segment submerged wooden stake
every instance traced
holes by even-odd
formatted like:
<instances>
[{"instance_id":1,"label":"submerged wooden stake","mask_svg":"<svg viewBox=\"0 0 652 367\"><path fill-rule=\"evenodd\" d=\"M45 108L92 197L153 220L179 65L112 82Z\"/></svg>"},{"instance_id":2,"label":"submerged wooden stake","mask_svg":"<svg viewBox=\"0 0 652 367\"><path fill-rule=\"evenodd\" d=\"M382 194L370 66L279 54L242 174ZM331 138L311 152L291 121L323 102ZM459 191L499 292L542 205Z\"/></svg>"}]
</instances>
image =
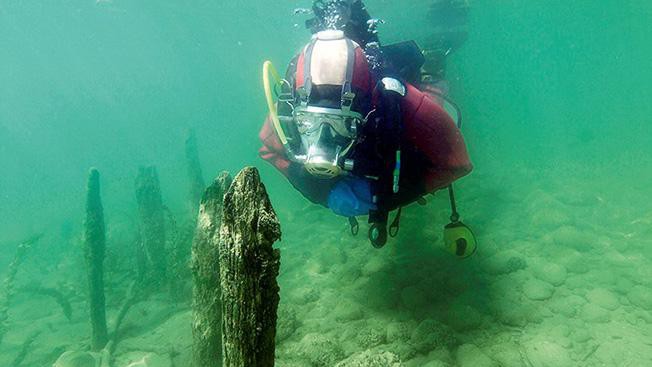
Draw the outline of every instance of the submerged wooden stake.
<instances>
[{"instance_id":1,"label":"submerged wooden stake","mask_svg":"<svg viewBox=\"0 0 652 367\"><path fill-rule=\"evenodd\" d=\"M205 187L198 151L196 136L194 130L189 130L185 143L185 153L188 175L190 183L189 197L192 212L195 213L204 193Z\"/></svg>"},{"instance_id":2,"label":"submerged wooden stake","mask_svg":"<svg viewBox=\"0 0 652 367\"><path fill-rule=\"evenodd\" d=\"M104 347L108 340L106 319L104 285L103 272L104 274L103 265L105 254L105 228L103 210L100 193L100 189L99 172L95 169L91 169L89 173L87 191L86 213L84 243L84 251L87 267L90 302L91 340L91 350L98 351Z\"/></svg>"},{"instance_id":3,"label":"submerged wooden stake","mask_svg":"<svg viewBox=\"0 0 652 367\"><path fill-rule=\"evenodd\" d=\"M151 166L149 167L141 167L136 180L136 195L139 211L141 231L140 237L142 242L141 265L147 268L141 271L146 278L146 281L158 286L165 284L167 279L167 267L165 243L166 243L165 212L163 203L158 175L155 167Z\"/></svg>"},{"instance_id":4,"label":"submerged wooden stake","mask_svg":"<svg viewBox=\"0 0 652 367\"><path fill-rule=\"evenodd\" d=\"M196 230L192 248L191 266L193 279L193 367L217 367L221 365L221 304L219 254L219 230L222 219L223 197L231 184L232 179L228 172L222 172L206 190L200 204Z\"/></svg>"},{"instance_id":5,"label":"submerged wooden stake","mask_svg":"<svg viewBox=\"0 0 652 367\"><path fill-rule=\"evenodd\" d=\"M255 168L247 167L239 173L225 196L222 222L220 230L220 243L219 250L222 299L223 367L268 367L274 365L274 350L279 289L276 279L278 275L280 263L280 251L273 248L273 243L281 237L280 225L258 173Z\"/></svg>"}]
</instances>

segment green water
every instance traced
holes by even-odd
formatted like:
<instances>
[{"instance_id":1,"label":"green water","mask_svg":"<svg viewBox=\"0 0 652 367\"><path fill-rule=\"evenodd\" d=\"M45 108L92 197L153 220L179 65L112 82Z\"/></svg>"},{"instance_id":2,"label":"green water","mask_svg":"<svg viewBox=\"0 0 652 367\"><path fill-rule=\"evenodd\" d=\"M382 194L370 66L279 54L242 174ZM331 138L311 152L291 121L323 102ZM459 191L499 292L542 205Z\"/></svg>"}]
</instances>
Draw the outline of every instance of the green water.
<instances>
[{"instance_id":1,"label":"green water","mask_svg":"<svg viewBox=\"0 0 652 367\"><path fill-rule=\"evenodd\" d=\"M465 113L464 133L476 170L457 185L463 219L477 234L481 245L475 257L460 263L441 249L441 229L448 215L445 195L436 195L426 207L407 207L400 235L381 250L374 250L363 236L351 237L345 221L307 203L275 170L257 157L258 131L266 113L261 80L262 62L269 59L283 66L310 38L301 25L307 16L293 16L294 7L309 7L310 1L236 1L1 0L0 9L0 277L6 277L18 244L40 232L44 236L31 247L17 273L0 351L1 366L49 366L65 351L87 349L90 334L86 284L81 242L88 168L99 168L107 229L106 289L108 321L110 325L137 270L134 258L138 229L134 181L139 166L156 165L164 201L183 230L191 223L183 139L189 128L197 133L200 158L206 182L223 169L235 173L246 165L258 166L283 227L277 366L332 366L350 357L368 361L344 366L394 366L399 364L371 364L372 355L409 366L652 366L652 98L652 3L643 0L609 1L471 1L468 42L448 59L451 94ZM123 367L150 354L150 366L190 366L190 278L184 277L181 298L172 303L164 291L136 305L125 320L125 332L114 354L114 366ZM428 0L401 1L365 0L371 15L386 20L379 33L384 43L412 39L425 43L429 38ZM69 320L52 297L24 290L38 288L56 289L71 303L72 315ZM26 344L24 359L12 363Z\"/></svg>"}]
</instances>

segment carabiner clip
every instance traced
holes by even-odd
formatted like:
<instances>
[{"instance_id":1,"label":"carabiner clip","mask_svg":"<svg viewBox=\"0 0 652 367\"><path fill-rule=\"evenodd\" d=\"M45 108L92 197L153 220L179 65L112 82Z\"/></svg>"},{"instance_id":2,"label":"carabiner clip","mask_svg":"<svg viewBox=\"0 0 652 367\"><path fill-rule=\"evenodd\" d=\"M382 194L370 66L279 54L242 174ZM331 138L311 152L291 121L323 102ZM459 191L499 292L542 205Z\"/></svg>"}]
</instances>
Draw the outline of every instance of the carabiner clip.
<instances>
[{"instance_id":1,"label":"carabiner clip","mask_svg":"<svg viewBox=\"0 0 652 367\"><path fill-rule=\"evenodd\" d=\"M397 213L395 218L391 224L389 228L389 235L393 238L397 236L400 229L400 220L402 211L402 207L400 207Z\"/></svg>"},{"instance_id":2,"label":"carabiner clip","mask_svg":"<svg viewBox=\"0 0 652 367\"><path fill-rule=\"evenodd\" d=\"M358 220L354 217L349 217L348 219L349 221L351 233L353 236L357 236L359 232L359 224Z\"/></svg>"}]
</instances>

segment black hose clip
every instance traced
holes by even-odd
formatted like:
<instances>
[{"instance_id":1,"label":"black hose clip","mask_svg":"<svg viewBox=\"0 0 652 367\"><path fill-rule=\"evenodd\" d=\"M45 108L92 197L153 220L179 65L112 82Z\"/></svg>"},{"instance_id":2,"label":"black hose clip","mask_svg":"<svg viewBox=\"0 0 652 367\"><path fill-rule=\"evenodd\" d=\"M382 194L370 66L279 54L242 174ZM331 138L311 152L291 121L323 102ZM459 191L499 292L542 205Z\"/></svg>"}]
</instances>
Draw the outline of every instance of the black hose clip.
<instances>
[{"instance_id":1,"label":"black hose clip","mask_svg":"<svg viewBox=\"0 0 652 367\"><path fill-rule=\"evenodd\" d=\"M389 228L389 234L393 239L397 236L400 229L400 222L402 210L402 207L399 207L398 211L395 218L394 219Z\"/></svg>"}]
</instances>

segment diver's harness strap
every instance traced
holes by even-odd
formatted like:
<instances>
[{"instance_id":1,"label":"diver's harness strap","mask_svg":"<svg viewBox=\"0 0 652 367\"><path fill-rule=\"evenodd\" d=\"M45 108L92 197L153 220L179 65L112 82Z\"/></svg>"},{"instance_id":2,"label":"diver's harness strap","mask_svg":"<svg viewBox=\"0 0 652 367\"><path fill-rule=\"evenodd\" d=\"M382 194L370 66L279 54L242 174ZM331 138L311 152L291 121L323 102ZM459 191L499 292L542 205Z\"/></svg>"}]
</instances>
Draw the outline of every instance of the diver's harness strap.
<instances>
[{"instance_id":1,"label":"diver's harness strap","mask_svg":"<svg viewBox=\"0 0 652 367\"><path fill-rule=\"evenodd\" d=\"M392 127L391 125L394 140L393 144L393 148L395 148L394 167L392 174L392 190L393 194L397 194L399 190L400 186L401 156L401 139L403 131L403 126L401 106L401 100L407 95L407 90L405 86L402 82L394 78L386 77L381 80L383 97L384 97L383 101L386 105L391 103L391 116L390 116Z\"/></svg>"},{"instance_id":2,"label":"diver's harness strap","mask_svg":"<svg viewBox=\"0 0 652 367\"><path fill-rule=\"evenodd\" d=\"M304 84L303 88L298 91L301 103L303 106L307 106L311 95L312 89L313 84L312 83L311 71L312 57L313 52L317 39L314 39L307 47L305 52L304 63Z\"/></svg>"},{"instance_id":3,"label":"diver's harness strap","mask_svg":"<svg viewBox=\"0 0 652 367\"><path fill-rule=\"evenodd\" d=\"M389 154L391 156L382 158L394 163L390 173L384 168L380 175L380 179L375 184L374 201L378 207L376 211L370 212L369 219L371 226L369 233L369 238L373 246L378 248L383 247L387 239L387 223L389 214L388 209L382 201L384 197L397 194L400 189L401 159L401 139L403 132L403 127L401 103L407 92L402 82L394 78L384 77L378 84L378 88L381 94L381 100L384 120L380 128L385 130L380 132L382 146L381 151L383 155ZM389 236L395 237L399 232L401 209L400 208L390 228Z\"/></svg>"},{"instance_id":4,"label":"diver's harness strap","mask_svg":"<svg viewBox=\"0 0 652 367\"><path fill-rule=\"evenodd\" d=\"M349 112L352 106L355 95L352 91L352 86L353 76L355 64L355 47L353 43L350 39L346 39L348 56L347 60L346 79L342 87L341 98L341 107L344 112Z\"/></svg>"},{"instance_id":5,"label":"diver's harness strap","mask_svg":"<svg viewBox=\"0 0 652 367\"><path fill-rule=\"evenodd\" d=\"M347 64L345 80L342 86L341 97L341 110L346 113L350 111L356 95L352 90L352 85L355 66L356 54L355 52L356 48L355 44L350 39L346 38L345 40L347 47ZM313 87L313 83L311 75L311 68L313 52L315 46L319 39L315 37L307 47L305 51L304 64L304 86L298 90L299 98L301 105L304 107L308 106L312 92Z\"/></svg>"}]
</instances>

